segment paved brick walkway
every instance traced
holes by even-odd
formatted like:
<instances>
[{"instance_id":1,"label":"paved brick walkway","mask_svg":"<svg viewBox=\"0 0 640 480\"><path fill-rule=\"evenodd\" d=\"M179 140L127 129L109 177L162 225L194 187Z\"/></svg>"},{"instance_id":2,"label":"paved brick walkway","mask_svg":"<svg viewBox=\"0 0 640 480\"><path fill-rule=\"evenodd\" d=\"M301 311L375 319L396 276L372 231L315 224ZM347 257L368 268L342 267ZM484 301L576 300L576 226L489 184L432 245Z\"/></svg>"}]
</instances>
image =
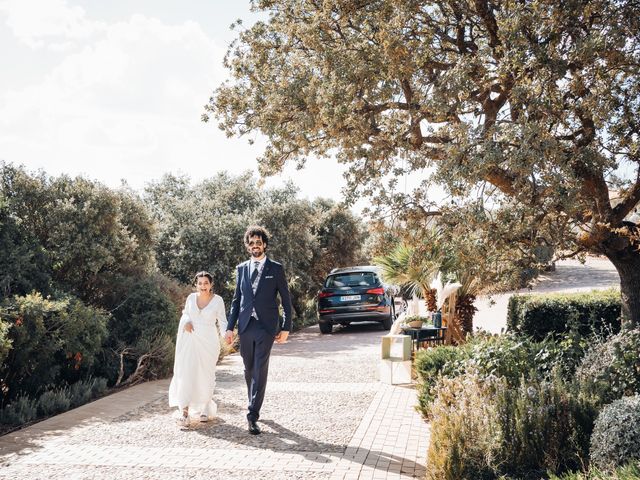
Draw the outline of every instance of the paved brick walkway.
<instances>
[{"instance_id":1,"label":"paved brick walkway","mask_svg":"<svg viewBox=\"0 0 640 480\"><path fill-rule=\"evenodd\" d=\"M375 378L381 332L373 327L354 327L330 336L320 336L314 328L292 335L290 342L274 351L265 406L272 405L263 413L263 434L254 438L244 431L243 415L244 387L239 356L228 357L220 367L216 398L221 419L184 430L177 428L171 420L172 411L166 405L168 380L146 383L120 392L0 438L0 479L145 478L212 478L239 479L260 477L264 479L326 479L330 480L423 478L425 474L425 458L428 440L428 426L415 411L416 395L412 387L381 384ZM288 401L290 411L281 407Z\"/></svg>"}]
</instances>

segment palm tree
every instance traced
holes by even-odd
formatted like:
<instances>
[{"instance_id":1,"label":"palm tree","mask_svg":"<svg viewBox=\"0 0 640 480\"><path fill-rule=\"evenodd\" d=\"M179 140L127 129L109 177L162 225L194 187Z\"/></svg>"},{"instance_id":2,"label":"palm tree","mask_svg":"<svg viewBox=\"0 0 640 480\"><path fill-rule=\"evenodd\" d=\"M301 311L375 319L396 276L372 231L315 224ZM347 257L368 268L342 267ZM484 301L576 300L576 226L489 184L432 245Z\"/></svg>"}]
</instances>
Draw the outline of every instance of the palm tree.
<instances>
[{"instance_id":1,"label":"palm tree","mask_svg":"<svg viewBox=\"0 0 640 480\"><path fill-rule=\"evenodd\" d=\"M428 231L415 242L404 241L398 244L388 254L374 258L374 263L381 268L383 279L388 283L408 287L412 293L422 297L426 303L428 311L436 311L436 301L435 290L430 287L431 282L441 267L442 263L445 257L442 246L438 240L436 229Z\"/></svg>"}]
</instances>

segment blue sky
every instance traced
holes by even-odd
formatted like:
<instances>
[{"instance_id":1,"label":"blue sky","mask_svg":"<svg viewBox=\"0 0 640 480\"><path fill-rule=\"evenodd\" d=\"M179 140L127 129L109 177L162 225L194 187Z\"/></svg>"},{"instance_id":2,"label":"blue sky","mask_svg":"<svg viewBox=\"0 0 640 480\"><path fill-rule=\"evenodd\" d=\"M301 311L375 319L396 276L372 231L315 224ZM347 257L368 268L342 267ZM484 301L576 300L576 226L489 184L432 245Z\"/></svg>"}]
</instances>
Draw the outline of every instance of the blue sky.
<instances>
[{"instance_id":1,"label":"blue sky","mask_svg":"<svg viewBox=\"0 0 640 480\"><path fill-rule=\"evenodd\" d=\"M169 172L187 174L196 181L222 170L238 173L248 170L257 171L255 157L261 154L264 143L258 136L253 147L244 139L227 139L214 123L204 124L199 119L212 90L228 76L221 64L227 46L235 36L228 26L239 17L248 25L257 17L249 11L249 0L187 0L179 1L149 0L115 1L93 0L0 0L0 58L3 66L0 78L0 160L24 165L30 170L44 169L49 174L83 175L114 187L123 180L137 189ZM266 185L278 185L293 178L304 196L341 198L343 167L332 160L312 160L302 172L290 167L281 176L269 179Z\"/></svg>"}]
</instances>

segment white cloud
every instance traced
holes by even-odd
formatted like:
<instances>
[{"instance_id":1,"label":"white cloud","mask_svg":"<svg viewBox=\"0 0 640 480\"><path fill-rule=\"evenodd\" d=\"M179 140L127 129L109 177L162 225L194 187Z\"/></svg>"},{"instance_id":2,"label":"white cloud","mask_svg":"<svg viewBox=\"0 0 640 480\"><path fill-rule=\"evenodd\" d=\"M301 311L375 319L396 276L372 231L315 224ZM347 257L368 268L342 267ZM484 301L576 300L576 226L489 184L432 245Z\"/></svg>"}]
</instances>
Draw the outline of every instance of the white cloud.
<instances>
[{"instance_id":1,"label":"white cloud","mask_svg":"<svg viewBox=\"0 0 640 480\"><path fill-rule=\"evenodd\" d=\"M116 187L124 178L136 189L167 172L183 172L198 181L224 169L236 174L248 170L257 171L256 157L262 153L264 144L260 136L252 147L244 139L228 139L215 126L215 121L204 125L199 118L211 92L227 75L221 64L226 48L221 47L193 20L171 26L149 16L136 14L123 21L108 23L89 19L82 8L69 6L60 0L36 2L30 1L27 8L21 2L0 0L0 12L7 12L7 22L16 36L29 45L40 48L35 53L49 56L39 81L0 92L0 159L23 165L30 169L43 169L50 174L84 175ZM302 172L289 167L280 179L269 179L268 184L273 186L292 177L304 196L339 197L344 167L333 160L311 160ZM66 52L62 55L54 52L55 48ZM28 11L34 14L30 20Z\"/></svg>"},{"instance_id":2,"label":"white cloud","mask_svg":"<svg viewBox=\"0 0 640 480\"><path fill-rule=\"evenodd\" d=\"M17 38L32 48L38 48L49 46L54 50L69 49L74 44L69 40L81 40L86 39L104 30L107 26L101 22L89 20L83 8L78 6L70 6L63 0L2 0L0 4L0 12L4 12L7 17L6 24Z\"/></svg>"},{"instance_id":3,"label":"white cloud","mask_svg":"<svg viewBox=\"0 0 640 480\"><path fill-rule=\"evenodd\" d=\"M36 165L57 174L57 165L68 167L69 173L84 173L116 184L114 176L127 177L130 167L140 174L149 175L148 168L135 168L148 162L155 166L185 165L189 158L185 154L193 155L192 161L208 156L213 149L213 126L203 126L199 118L212 87L222 80L224 73L218 65L224 53L193 21L168 27L155 19L134 14L128 21L108 25L100 36L86 43L74 53L66 56L59 64L45 75L41 83L5 93L0 99L0 125L4 133L0 141L0 158L30 164L47 161L47 165ZM143 179L135 179L134 183L141 184Z\"/></svg>"}]
</instances>

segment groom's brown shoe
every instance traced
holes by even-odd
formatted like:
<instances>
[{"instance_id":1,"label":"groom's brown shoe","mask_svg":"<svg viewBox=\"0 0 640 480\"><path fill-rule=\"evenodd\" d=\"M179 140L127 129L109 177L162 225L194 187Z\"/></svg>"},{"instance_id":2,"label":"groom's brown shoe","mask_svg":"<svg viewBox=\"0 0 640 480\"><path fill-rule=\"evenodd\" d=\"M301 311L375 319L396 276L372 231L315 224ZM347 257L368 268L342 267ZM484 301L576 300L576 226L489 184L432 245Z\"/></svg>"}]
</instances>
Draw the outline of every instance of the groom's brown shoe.
<instances>
[{"instance_id":1,"label":"groom's brown shoe","mask_svg":"<svg viewBox=\"0 0 640 480\"><path fill-rule=\"evenodd\" d=\"M253 435L257 435L261 433L261 430L257 424L256 421L252 420L248 420L248 432Z\"/></svg>"}]
</instances>

